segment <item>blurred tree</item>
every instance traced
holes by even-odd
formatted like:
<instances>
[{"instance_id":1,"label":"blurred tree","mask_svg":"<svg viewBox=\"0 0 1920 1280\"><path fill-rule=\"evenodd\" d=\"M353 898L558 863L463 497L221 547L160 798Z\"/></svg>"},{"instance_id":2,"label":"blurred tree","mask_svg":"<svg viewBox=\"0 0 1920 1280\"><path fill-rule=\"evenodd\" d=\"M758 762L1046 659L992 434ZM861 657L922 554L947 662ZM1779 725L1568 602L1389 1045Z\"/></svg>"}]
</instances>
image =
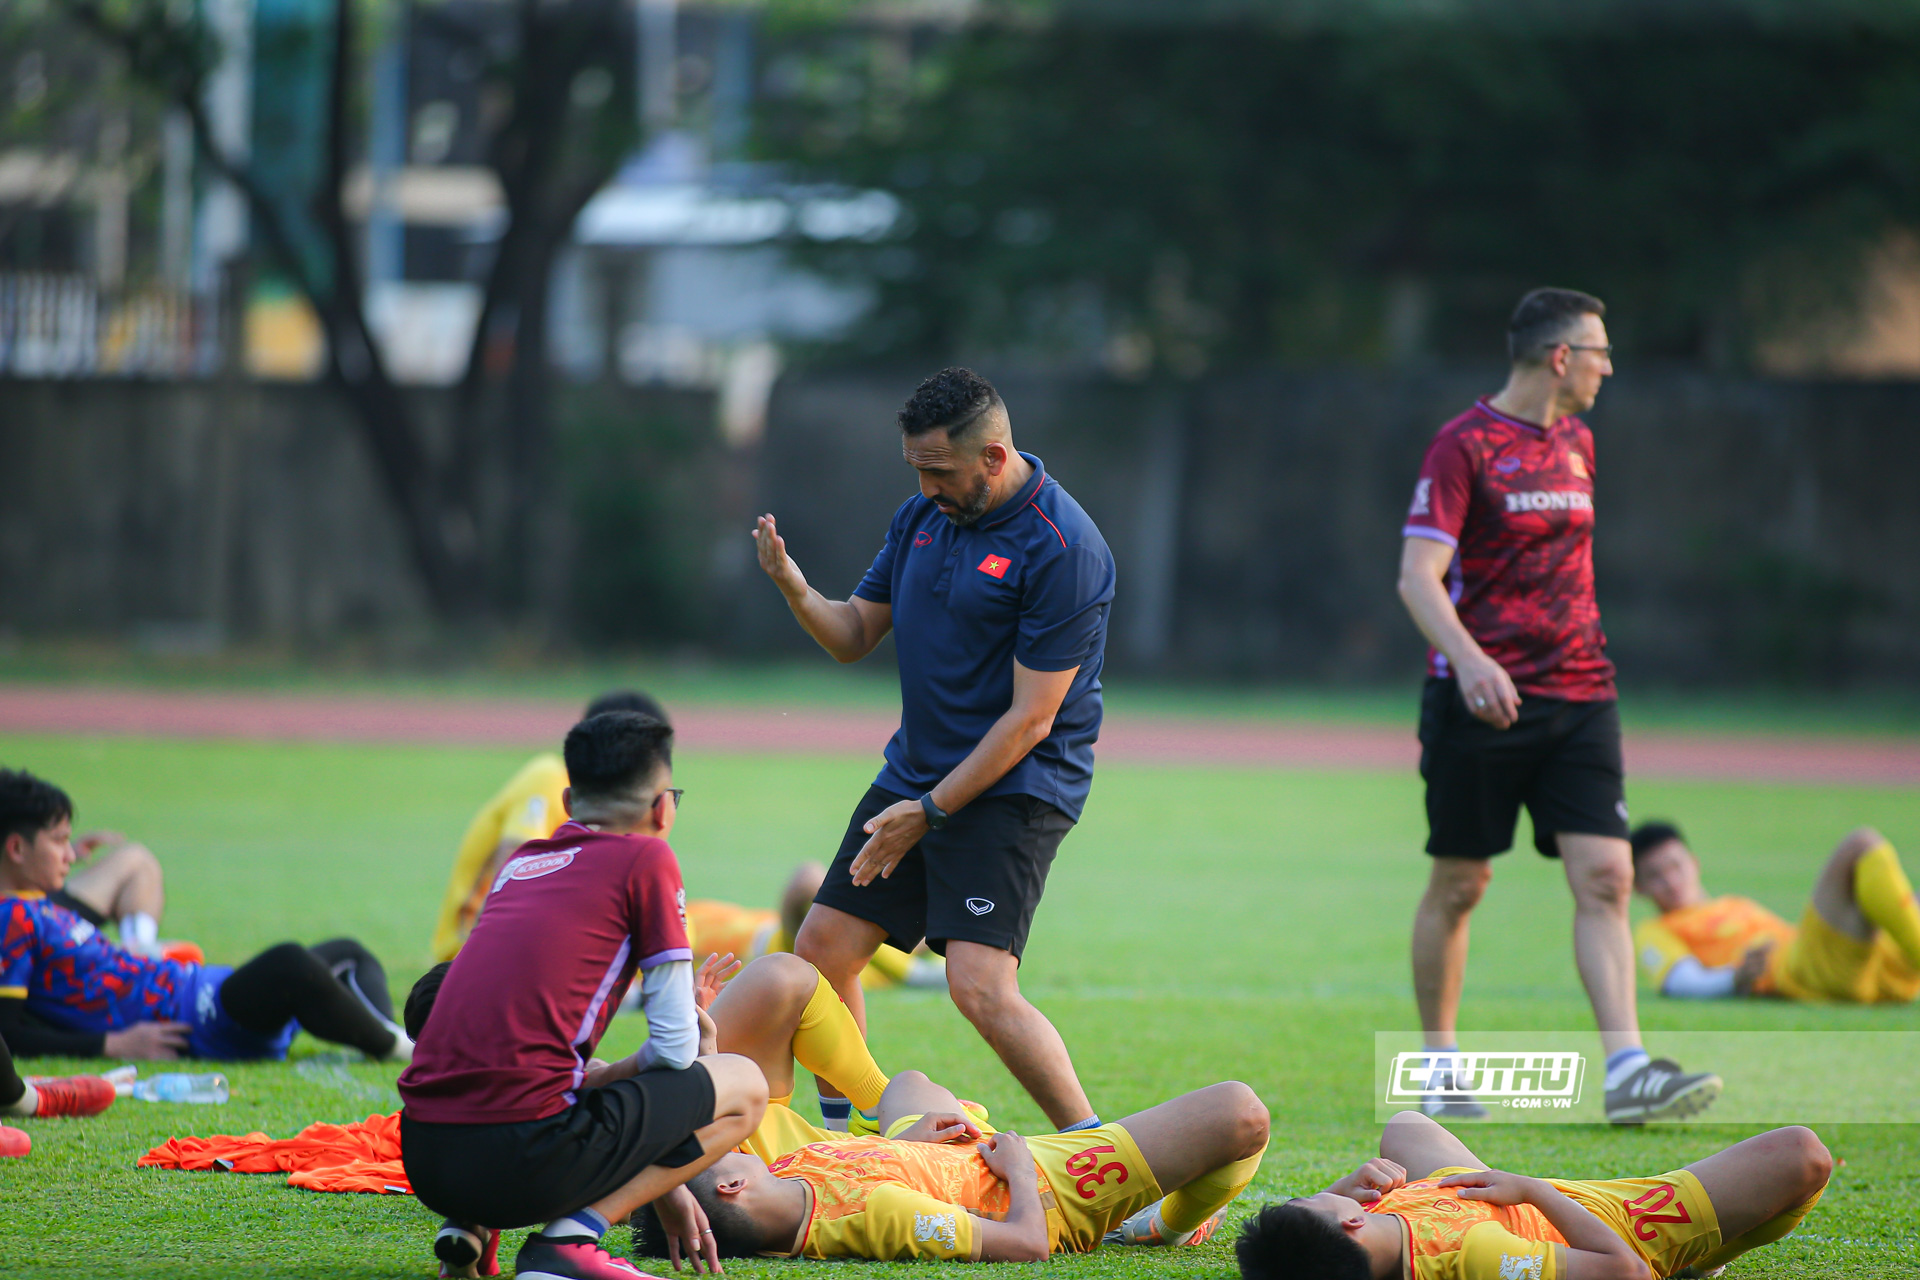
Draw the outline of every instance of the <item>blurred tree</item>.
<instances>
[{"instance_id":1,"label":"blurred tree","mask_svg":"<svg viewBox=\"0 0 1920 1280\"><path fill-rule=\"evenodd\" d=\"M64 11L120 53L130 78L188 115L202 161L246 194L257 242L314 307L328 339L328 377L351 404L404 530L431 606L446 621L535 615L543 602L531 588L542 556L554 554L553 528L544 520L555 474L546 318L552 262L585 202L608 181L636 142L632 6L627 0L512 0L511 41L499 42L430 7L425 15L468 44L484 67L488 90L486 162L498 176L509 213L486 277L482 309L447 439L438 439L390 375L367 319L359 232L348 216L343 199L351 170L364 154L362 10L392 16L400 5L331 0L322 171L310 192L270 191L255 168L220 146L205 106L205 90L220 49L196 7L163 0L58 0ZM507 492L496 496L480 491L488 454L502 459Z\"/></svg>"},{"instance_id":2,"label":"blurred tree","mask_svg":"<svg viewBox=\"0 0 1920 1280\"><path fill-rule=\"evenodd\" d=\"M770 61L757 145L804 176L893 189L907 205L909 228L883 247L823 259L879 283L881 301L854 346L872 352L1015 351L1188 376L1217 363L1398 361L1450 355L1497 359L1504 315L1524 288L1550 282L1595 290L1613 305L1616 337L1628 351L1739 365L1768 331L1853 300L1864 251L1920 219L1920 24L1907 6L1646 5L1595 0L1593 6L1170 4L1057 4L1048 18L983 19L956 29L787 18Z\"/></svg>"}]
</instances>

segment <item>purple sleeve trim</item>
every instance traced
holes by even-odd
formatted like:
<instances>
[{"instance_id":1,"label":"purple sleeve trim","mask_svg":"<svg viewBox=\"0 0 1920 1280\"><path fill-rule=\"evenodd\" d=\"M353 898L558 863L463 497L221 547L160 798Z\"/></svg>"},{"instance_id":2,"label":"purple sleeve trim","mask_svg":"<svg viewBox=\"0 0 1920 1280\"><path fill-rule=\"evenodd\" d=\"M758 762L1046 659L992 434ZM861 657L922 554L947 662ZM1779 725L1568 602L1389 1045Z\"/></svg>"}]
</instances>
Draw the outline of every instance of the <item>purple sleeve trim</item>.
<instances>
[{"instance_id":1,"label":"purple sleeve trim","mask_svg":"<svg viewBox=\"0 0 1920 1280\"><path fill-rule=\"evenodd\" d=\"M1421 537L1441 543L1458 550L1458 539L1438 529L1424 526L1408 525L1403 528L1403 537Z\"/></svg>"},{"instance_id":2,"label":"purple sleeve trim","mask_svg":"<svg viewBox=\"0 0 1920 1280\"><path fill-rule=\"evenodd\" d=\"M645 958L639 962L638 968L643 971L665 964L681 961L692 961L692 951L690 947L666 950Z\"/></svg>"}]
</instances>

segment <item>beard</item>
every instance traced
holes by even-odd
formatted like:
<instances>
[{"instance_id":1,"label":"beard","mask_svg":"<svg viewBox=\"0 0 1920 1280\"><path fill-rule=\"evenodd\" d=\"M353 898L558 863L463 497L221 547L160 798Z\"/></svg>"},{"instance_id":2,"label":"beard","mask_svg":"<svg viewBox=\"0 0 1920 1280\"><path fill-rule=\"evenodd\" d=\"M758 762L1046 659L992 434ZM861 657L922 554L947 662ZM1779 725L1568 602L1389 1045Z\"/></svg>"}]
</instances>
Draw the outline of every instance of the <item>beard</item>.
<instances>
[{"instance_id":1,"label":"beard","mask_svg":"<svg viewBox=\"0 0 1920 1280\"><path fill-rule=\"evenodd\" d=\"M943 509L943 513L954 525L963 527L973 525L988 511L992 496L991 478L982 475L963 501L957 502L952 510Z\"/></svg>"}]
</instances>

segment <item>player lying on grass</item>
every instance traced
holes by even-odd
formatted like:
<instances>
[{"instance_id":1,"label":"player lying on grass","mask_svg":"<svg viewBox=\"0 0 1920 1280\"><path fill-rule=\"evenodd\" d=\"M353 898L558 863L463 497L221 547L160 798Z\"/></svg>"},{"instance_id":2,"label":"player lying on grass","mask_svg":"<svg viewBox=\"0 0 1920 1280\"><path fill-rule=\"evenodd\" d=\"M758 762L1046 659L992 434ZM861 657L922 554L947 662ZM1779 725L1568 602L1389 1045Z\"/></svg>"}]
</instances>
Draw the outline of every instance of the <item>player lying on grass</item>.
<instances>
[{"instance_id":1,"label":"player lying on grass","mask_svg":"<svg viewBox=\"0 0 1920 1280\"><path fill-rule=\"evenodd\" d=\"M1911 1002L1920 994L1920 906L1891 844L1873 828L1858 828L1841 841L1822 868L1798 929L1750 899L1731 895L1711 897L1702 886L1699 864L1679 829L1668 822L1649 822L1632 832L1636 891L1651 899L1663 914L1639 926L1635 940L1645 970L1662 994L1675 997L1775 996L1795 999L1858 1002Z\"/></svg>"},{"instance_id":2,"label":"player lying on grass","mask_svg":"<svg viewBox=\"0 0 1920 1280\"><path fill-rule=\"evenodd\" d=\"M361 1050L374 1058L406 1058L413 1045L393 1019L384 971L370 952L352 939L337 939L311 949L289 941L269 949L238 968L142 957L114 945L85 920L47 900L65 881L75 856L71 840L72 801L62 789L23 771L0 770L0 1019L0 1035L18 1056L61 1055L72 1057L282 1059L297 1029Z\"/></svg>"},{"instance_id":3,"label":"player lying on grass","mask_svg":"<svg viewBox=\"0 0 1920 1280\"><path fill-rule=\"evenodd\" d=\"M1832 1170L1832 1157L1813 1132L1801 1127L1774 1129L1671 1172L1648 1177L1586 1182L1536 1178L1491 1169L1453 1134L1420 1113L1404 1112L1390 1119L1380 1139L1380 1155L1317 1194L1266 1207L1247 1223L1236 1245L1243 1280L1637 1280L1713 1275L1734 1257L1787 1235L1818 1202Z\"/></svg>"},{"instance_id":4,"label":"player lying on grass","mask_svg":"<svg viewBox=\"0 0 1920 1280\"><path fill-rule=\"evenodd\" d=\"M886 1080L867 1053L854 1020L816 970L804 962L778 955L759 961L732 983L711 1007L718 1046L753 1057L766 1077L772 1104L753 1138L687 1184L709 1220L718 1255L1030 1261L1111 1244L1195 1244L1217 1229L1221 1209L1251 1181L1266 1146L1269 1114L1249 1087L1236 1082L1217 1084L1100 1128L1028 1139L992 1131L948 1090L913 1070ZM794 1056L857 1103L874 1109L885 1137L824 1133L779 1103L792 1092ZM637 1249L654 1257L678 1253L679 1243L645 1210L634 1220Z\"/></svg>"},{"instance_id":5,"label":"player lying on grass","mask_svg":"<svg viewBox=\"0 0 1920 1280\"><path fill-rule=\"evenodd\" d=\"M668 842L680 794L671 784L671 728L652 716L614 710L585 719L567 734L563 755L571 786L561 797L571 816L549 839L527 843L501 868L471 933L433 992L425 978L407 1002L420 1039L413 1062L401 1076L401 1145L406 1172L420 1202L446 1217L434 1247L445 1268L492 1270L498 1229L545 1223L524 1241L515 1264L519 1277L574 1280L639 1274L598 1246L609 1225L657 1198L682 1238L698 1238L706 1225L683 1183L747 1137L762 1120L767 1084L751 1060L707 1051L699 1029L679 867ZM638 979L649 1038L634 1055L611 1065L591 1056L625 990Z\"/></svg>"}]
</instances>

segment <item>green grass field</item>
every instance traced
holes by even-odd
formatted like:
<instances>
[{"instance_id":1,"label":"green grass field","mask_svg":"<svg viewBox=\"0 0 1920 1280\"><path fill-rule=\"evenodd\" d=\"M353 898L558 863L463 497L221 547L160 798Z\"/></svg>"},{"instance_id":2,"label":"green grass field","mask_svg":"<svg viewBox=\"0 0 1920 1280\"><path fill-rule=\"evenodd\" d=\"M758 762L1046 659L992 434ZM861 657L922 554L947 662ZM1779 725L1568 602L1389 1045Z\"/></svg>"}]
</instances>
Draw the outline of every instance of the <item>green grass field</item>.
<instances>
[{"instance_id":1,"label":"green grass field","mask_svg":"<svg viewBox=\"0 0 1920 1280\"><path fill-rule=\"evenodd\" d=\"M1026 961L1025 988L1061 1027L1096 1106L1110 1118L1219 1078L1246 1079L1274 1111L1274 1140L1258 1180L1233 1212L1323 1184L1370 1154L1377 1135L1371 1100L1373 1032L1415 1026L1406 961L1406 927L1424 875L1418 781L1407 775L1104 766L1083 824L1064 844ZM200 940L213 960L238 963L274 941L355 934L385 958L399 990L427 966L426 940L453 846L470 813L519 761L520 753L481 749L337 747L0 737L0 760L51 776L76 794L81 826L120 827L160 852L170 877L166 934ZM33 1156L0 1167L0 1276L430 1276L432 1216L409 1197L323 1195L291 1190L277 1177L138 1171L135 1158L170 1135L258 1130L285 1137L313 1120L349 1120L394 1108L393 1068L354 1062L303 1036L289 1065L229 1065L234 1100L223 1108L121 1103L98 1120L30 1121ZM875 762L867 757L688 755L677 772L688 793L675 841L693 894L767 903L795 859L827 857ZM1744 892L1795 918L1818 860L1847 827L1872 821L1908 850L1920 851L1920 795L1910 791L1637 782L1631 792L1637 814L1680 817L1709 861L1709 887ZM1900 1125L1823 1129L1842 1164L1825 1201L1795 1237L1735 1264L1736 1276L1920 1275L1920 1130ZM1519 852L1504 859L1476 923L1465 1020L1468 1028L1578 1029L1591 1023L1570 959L1568 898L1556 866ZM1563 1126L1484 1126L1465 1136L1491 1164L1542 1174L1597 1178L1666 1169L1755 1130L1699 1126L1638 1132ZM1039 1115L942 995L886 991L871 1002L874 1051L884 1067L924 1066L1016 1127L1039 1128ZM1657 1050L1659 1028L1920 1030L1920 1010L1801 1007L1754 1003L1680 1006L1648 999L1642 1016ZM1151 1257L1108 1251L1044 1264L1078 1275L1231 1275L1228 1243ZM756 1260L729 1265L729 1275L825 1276L828 1265ZM616 1019L606 1047L628 1052L644 1034L638 1018Z\"/></svg>"}]
</instances>

